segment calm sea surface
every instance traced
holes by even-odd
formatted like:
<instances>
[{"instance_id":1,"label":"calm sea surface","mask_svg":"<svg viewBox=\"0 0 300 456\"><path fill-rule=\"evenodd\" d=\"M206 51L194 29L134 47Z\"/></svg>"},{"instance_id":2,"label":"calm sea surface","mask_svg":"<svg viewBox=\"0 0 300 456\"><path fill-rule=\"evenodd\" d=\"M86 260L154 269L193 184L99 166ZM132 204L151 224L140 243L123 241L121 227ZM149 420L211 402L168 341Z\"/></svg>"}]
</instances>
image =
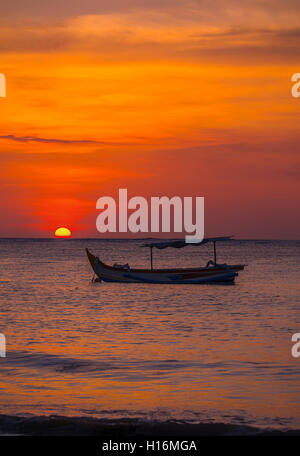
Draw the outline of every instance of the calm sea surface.
<instances>
[{"instance_id":1,"label":"calm sea surface","mask_svg":"<svg viewBox=\"0 0 300 456\"><path fill-rule=\"evenodd\" d=\"M117 419L128 418L164 421L172 419L195 423L231 423L272 428L300 429L300 360L291 356L292 334L300 331L299 280L299 262L300 242L284 241L236 241L218 245L219 262L247 263L247 269L239 274L235 285L173 285L90 283L93 274L84 252L85 246L107 263L128 263L132 266L149 266L149 252L140 241L76 240L3 240L0 245L0 331L6 336L7 358L0 358L0 413L7 415L52 415ZM154 266L203 266L212 256L212 246L154 251Z\"/></svg>"}]
</instances>

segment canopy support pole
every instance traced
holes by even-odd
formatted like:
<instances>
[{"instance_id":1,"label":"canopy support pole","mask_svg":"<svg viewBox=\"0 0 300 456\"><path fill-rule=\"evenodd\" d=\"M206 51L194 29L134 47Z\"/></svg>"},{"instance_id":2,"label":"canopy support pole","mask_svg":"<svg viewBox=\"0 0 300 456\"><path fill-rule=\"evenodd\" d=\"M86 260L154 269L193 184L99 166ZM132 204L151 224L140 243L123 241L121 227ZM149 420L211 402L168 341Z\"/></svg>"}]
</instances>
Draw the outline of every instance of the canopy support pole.
<instances>
[{"instance_id":1,"label":"canopy support pole","mask_svg":"<svg viewBox=\"0 0 300 456\"><path fill-rule=\"evenodd\" d=\"M217 263L216 248L216 241L213 242L214 246L214 263L216 264Z\"/></svg>"}]
</instances>

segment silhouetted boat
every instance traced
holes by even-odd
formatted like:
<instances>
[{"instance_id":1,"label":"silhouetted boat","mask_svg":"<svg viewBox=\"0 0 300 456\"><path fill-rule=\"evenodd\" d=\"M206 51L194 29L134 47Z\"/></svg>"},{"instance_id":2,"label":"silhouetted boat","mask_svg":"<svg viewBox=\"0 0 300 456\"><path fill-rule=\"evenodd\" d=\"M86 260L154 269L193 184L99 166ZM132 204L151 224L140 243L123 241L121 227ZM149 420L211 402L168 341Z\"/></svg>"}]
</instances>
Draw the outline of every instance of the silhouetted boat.
<instances>
[{"instance_id":1,"label":"silhouetted boat","mask_svg":"<svg viewBox=\"0 0 300 456\"><path fill-rule=\"evenodd\" d=\"M191 284L216 283L222 283L233 282L239 271L243 270L246 265L237 265L217 264L216 251L216 241L226 241L231 240L231 237L219 237L215 238L205 238L202 242L196 243L185 243L185 241L176 241L154 242L143 245L150 248L151 269L139 269L131 268L128 264L124 265L116 265L110 266L104 263L96 256L95 256L86 249L87 256L94 272L98 277L97 281L131 283ZM214 245L214 261L210 260L205 267L191 268L177 268L157 269L153 268L153 256L152 252L153 248L163 249L168 247L181 248L188 246L195 246L205 244L212 241Z\"/></svg>"}]
</instances>

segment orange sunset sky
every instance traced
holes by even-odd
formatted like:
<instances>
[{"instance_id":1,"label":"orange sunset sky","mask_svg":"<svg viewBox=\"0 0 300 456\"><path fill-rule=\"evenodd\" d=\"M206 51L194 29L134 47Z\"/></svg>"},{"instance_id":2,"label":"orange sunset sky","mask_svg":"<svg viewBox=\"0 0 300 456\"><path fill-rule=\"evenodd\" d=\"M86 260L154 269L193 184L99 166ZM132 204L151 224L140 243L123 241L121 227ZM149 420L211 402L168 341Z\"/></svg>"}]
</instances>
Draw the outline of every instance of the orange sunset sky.
<instances>
[{"instance_id":1,"label":"orange sunset sky","mask_svg":"<svg viewBox=\"0 0 300 456\"><path fill-rule=\"evenodd\" d=\"M300 99L291 96L292 74L300 72L300 2L295 0L212 1L190 0L56 0L48 1L2 0L0 7L0 73L6 74L7 98L0 98L0 212L0 237L50 237L58 226L68 226L75 237L101 237L96 230L96 200L101 196L117 196L118 188L127 188L129 196L205 196L205 235L234 234L241 238L299 239L299 214L299 147Z\"/></svg>"}]
</instances>

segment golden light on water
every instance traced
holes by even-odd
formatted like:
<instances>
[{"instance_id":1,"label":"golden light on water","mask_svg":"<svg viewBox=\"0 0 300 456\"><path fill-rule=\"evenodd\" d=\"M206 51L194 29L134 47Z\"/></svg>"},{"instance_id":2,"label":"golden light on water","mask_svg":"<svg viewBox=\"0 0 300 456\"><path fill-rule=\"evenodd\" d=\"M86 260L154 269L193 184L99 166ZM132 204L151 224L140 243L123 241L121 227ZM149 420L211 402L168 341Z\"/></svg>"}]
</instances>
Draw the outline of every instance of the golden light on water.
<instances>
[{"instance_id":1,"label":"golden light on water","mask_svg":"<svg viewBox=\"0 0 300 456\"><path fill-rule=\"evenodd\" d=\"M71 236L71 232L68 228L64 227L59 227L61 228L56 229L55 234L56 237L69 237Z\"/></svg>"}]
</instances>

